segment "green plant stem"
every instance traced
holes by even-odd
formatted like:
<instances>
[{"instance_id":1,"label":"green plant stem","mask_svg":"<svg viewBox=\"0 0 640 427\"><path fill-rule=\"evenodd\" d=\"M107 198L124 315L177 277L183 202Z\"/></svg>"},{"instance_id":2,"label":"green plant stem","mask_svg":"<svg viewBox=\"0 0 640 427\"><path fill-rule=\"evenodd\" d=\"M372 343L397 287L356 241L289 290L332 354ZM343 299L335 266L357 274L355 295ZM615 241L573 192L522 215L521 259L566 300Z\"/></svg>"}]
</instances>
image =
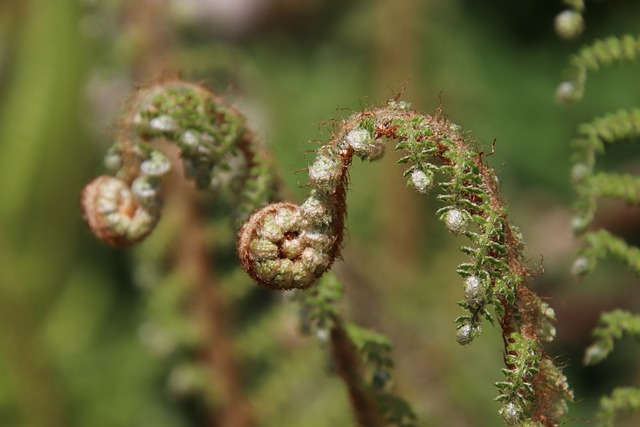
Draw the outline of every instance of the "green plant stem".
<instances>
[{"instance_id":1,"label":"green plant stem","mask_svg":"<svg viewBox=\"0 0 640 427\"><path fill-rule=\"evenodd\" d=\"M384 425L375 401L367 389L361 378L359 357L339 318L334 318L333 325L330 332L330 338L332 354L336 365L337 372L343 380L347 388L356 419L360 427L376 427Z\"/></svg>"},{"instance_id":2,"label":"green plant stem","mask_svg":"<svg viewBox=\"0 0 640 427\"><path fill-rule=\"evenodd\" d=\"M255 425L254 418L242 389L242 382L239 367L230 333L232 320L232 314L219 292L211 262L212 256L209 242L205 240L204 224L194 190L180 179L179 190L181 196L173 202L184 205L182 224L175 251L174 268L184 275L190 287L188 306L188 314L196 325L201 335L202 348L198 352L199 362L205 367L209 377L208 382L219 386L219 394L214 395L213 407L209 408L208 427L250 427Z\"/></svg>"},{"instance_id":3,"label":"green plant stem","mask_svg":"<svg viewBox=\"0 0 640 427\"><path fill-rule=\"evenodd\" d=\"M336 304L343 296L343 287L333 274L327 274L315 288L299 294L303 329L309 332L314 331L322 340L328 330L328 335L331 352L337 373L345 383L355 417L360 427L393 425L399 427L414 427L416 418L409 404L401 398L388 391L393 363L390 355L391 343L385 336L346 322L340 314Z\"/></svg>"}]
</instances>

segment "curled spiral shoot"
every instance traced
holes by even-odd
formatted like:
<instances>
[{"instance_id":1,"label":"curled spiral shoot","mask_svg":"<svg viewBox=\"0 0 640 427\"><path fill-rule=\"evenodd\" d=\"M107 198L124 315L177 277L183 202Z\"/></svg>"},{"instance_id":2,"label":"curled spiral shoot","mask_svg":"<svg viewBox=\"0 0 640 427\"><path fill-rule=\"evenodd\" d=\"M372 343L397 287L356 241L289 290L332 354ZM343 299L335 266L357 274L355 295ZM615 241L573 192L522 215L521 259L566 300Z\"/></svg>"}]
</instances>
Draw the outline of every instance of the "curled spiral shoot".
<instances>
[{"instance_id":1,"label":"curled spiral shoot","mask_svg":"<svg viewBox=\"0 0 640 427\"><path fill-rule=\"evenodd\" d=\"M86 185L82 192L81 199L81 205L85 213L85 219L90 228L97 237L109 244L116 246L130 246L145 238L154 228L159 218L159 202L157 185L143 178L137 180L130 186L120 179L109 176L99 176Z\"/></svg>"},{"instance_id":2,"label":"curled spiral shoot","mask_svg":"<svg viewBox=\"0 0 640 427\"><path fill-rule=\"evenodd\" d=\"M86 222L97 237L113 246L130 246L142 240L152 232L159 220L162 204L161 178L170 173L173 166L168 156L152 143L160 138L176 146L187 178L195 182L198 189L211 192L219 192L225 189L233 196L239 220L244 220L252 210L270 200L276 188L274 176L264 154L245 125L245 119L240 113L225 105L221 97L201 86L180 81L167 81L138 90L119 124L118 138L105 157L105 166L114 171L114 176L102 175L91 181L82 192L81 205Z\"/></svg>"},{"instance_id":3,"label":"curled spiral shoot","mask_svg":"<svg viewBox=\"0 0 640 427\"><path fill-rule=\"evenodd\" d=\"M506 379L496 384L501 393L496 399L504 404L500 414L510 426L533 419L538 425L551 425L566 412L566 400L572 400L572 394L560 369L546 356L541 344L554 338L554 312L526 285L526 277L533 275L524 265L522 252L524 247L520 233L508 220L508 213L501 199L496 175L464 133L441 114L427 115L411 110L406 102L391 100L387 105L355 114L343 121L328 143L319 149L315 160L308 168L309 197L300 205L281 203L269 205L253 213L238 234L238 251L243 267L258 284L277 290L285 290L310 287L330 267L339 255L344 231L347 179L348 170L354 155L366 160L379 160L385 153L384 140L396 140L396 150L402 150L407 154L398 162L411 164L404 174L410 186L423 194L433 186L436 176L447 177L439 184L443 191L437 198L446 204L436 212L452 234L467 236L473 244L459 249L470 257L470 261L459 265L457 270L464 280L464 300L458 304L468 313L457 318L457 341L465 346L480 334L483 318L494 322L493 314L487 309L492 306L502 328L505 347Z\"/></svg>"},{"instance_id":4,"label":"curled spiral shoot","mask_svg":"<svg viewBox=\"0 0 640 427\"><path fill-rule=\"evenodd\" d=\"M328 269L339 254L344 231L345 203L348 167L354 155L371 160L379 159L384 153L384 141L372 137L370 131L363 129L355 129L344 133L338 145L321 147L315 161L308 169L309 184L312 188L311 194L301 206L288 203L272 204L252 214L240 231L238 241L238 251L243 266L250 276L260 284L269 288L280 289L306 288L312 284Z\"/></svg>"}]
</instances>

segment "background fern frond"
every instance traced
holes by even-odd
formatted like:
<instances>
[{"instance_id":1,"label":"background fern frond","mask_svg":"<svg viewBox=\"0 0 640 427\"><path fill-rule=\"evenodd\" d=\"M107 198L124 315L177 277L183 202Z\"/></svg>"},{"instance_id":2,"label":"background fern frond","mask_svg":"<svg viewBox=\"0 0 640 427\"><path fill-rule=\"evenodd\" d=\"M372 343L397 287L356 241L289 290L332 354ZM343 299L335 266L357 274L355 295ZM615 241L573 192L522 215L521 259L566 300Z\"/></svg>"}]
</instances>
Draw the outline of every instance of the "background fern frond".
<instances>
[{"instance_id":1,"label":"background fern frond","mask_svg":"<svg viewBox=\"0 0 640 427\"><path fill-rule=\"evenodd\" d=\"M630 139L637 139L640 134L640 109L632 108L610 113L579 126L579 136L572 141L573 163L572 176L577 195L574 205L575 216L572 225L575 232L581 234L582 246L572 268L574 274L581 276L591 272L600 258L612 257L624 262L635 274L640 274L640 248L605 229L586 231L593 221L599 198L608 197L625 201L629 205L638 205L640 201L640 177L628 173L606 172L595 172L597 156L605 153L606 146ZM583 98L588 72L619 63L637 63L640 58L640 36L627 35L619 37L608 37L583 48L569 59L568 80L559 85L556 95L560 101L568 104L578 101ZM640 315L618 309L601 314L599 326L593 332L594 342L585 350L584 363L588 365L596 364L607 358L614 348L614 342L626 334L640 338ZM618 387L608 396L602 397L597 418L601 426L613 427L617 414L624 410L636 411L640 409L640 387ZM570 2L580 15L584 10L583 2Z\"/></svg>"},{"instance_id":2,"label":"background fern frond","mask_svg":"<svg viewBox=\"0 0 640 427\"><path fill-rule=\"evenodd\" d=\"M605 313L601 316L600 325L593 331L594 343L585 351L584 364L596 364L603 360L613 351L615 340L621 339L624 334L640 339L640 315L635 314L623 310L618 309Z\"/></svg>"},{"instance_id":3,"label":"background fern frond","mask_svg":"<svg viewBox=\"0 0 640 427\"><path fill-rule=\"evenodd\" d=\"M617 388L608 396L603 397L600 401L600 410L598 413L598 423L603 427L613 427L617 416L623 411L636 412L640 409L640 388L624 387Z\"/></svg>"},{"instance_id":4,"label":"background fern frond","mask_svg":"<svg viewBox=\"0 0 640 427\"><path fill-rule=\"evenodd\" d=\"M597 71L602 67L618 63L632 63L637 61L640 56L640 37L632 35L626 35L619 37L613 36L595 42L591 45L583 47L579 52L570 58L570 66L566 73L567 80L559 86L556 94L558 99L562 102L569 104L578 101L583 98L588 71Z\"/></svg>"}]
</instances>

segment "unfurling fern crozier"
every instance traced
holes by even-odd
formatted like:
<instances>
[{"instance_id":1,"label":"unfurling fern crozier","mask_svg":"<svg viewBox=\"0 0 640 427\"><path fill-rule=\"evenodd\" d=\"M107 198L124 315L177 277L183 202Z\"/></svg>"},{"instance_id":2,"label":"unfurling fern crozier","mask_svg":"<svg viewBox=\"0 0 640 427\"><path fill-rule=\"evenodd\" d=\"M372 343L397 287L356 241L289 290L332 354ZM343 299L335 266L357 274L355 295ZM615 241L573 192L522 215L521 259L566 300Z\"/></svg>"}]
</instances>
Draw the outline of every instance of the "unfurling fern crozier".
<instances>
[{"instance_id":1,"label":"unfurling fern crozier","mask_svg":"<svg viewBox=\"0 0 640 427\"><path fill-rule=\"evenodd\" d=\"M387 105L358 113L344 120L333 134L330 142L318 149L315 161L308 168L309 197L301 204L281 203L269 205L252 214L238 234L238 252L245 270L260 285L279 290L307 288L328 270L339 255L343 239L349 166L355 156L365 160L377 160L384 156L386 141L395 140L395 149L406 153L400 162L410 164L404 173L409 185L424 194L434 185L436 176L446 177L439 185L443 191L437 198L446 204L436 212L453 234L466 236L472 244L460 248L470 259L456 269L464 280L464 300L459 303L467 313L457 319L457 339L460 344L468 344L481 333L483 318L494 323L494 314L502 328L506 355L505 381L498 383L503 418L511 426L531 419L539 425L551 425L566 412L566 402L572 395L560 370L545 354L541 343L551 341L555 335L553 310L528 287L526 280L531 274L524 264L522 252L525 248L520 233L508 220L508 213L501 199L496 175L464 132L440 113L429 115L412 110L406 102L391 100Z\"/></svg>"},{"instance_id":2,"label":"unfurling fern crozier","mask_svg":"<svg viewBox=\"0 0 640 427\"><path fill-rule=\"evenodd\" d=\"M201 86L180 81L168 81L140 89L133 98L118 125L118 138L105 157L105 165L114 172L114 176L104 175L93 180L83 190L81 204L86 222L96 236L107 243L117 246L130 246L142 240L153 231L160 217L162 205L162 178L171 172L172 165L168 157L154 141L161 139L172 144L180 155L186 176L202 191L215 192L225 188L231 189L230 194L235 195L233 202L238 220L244 220L252 210L272 200L277 186L274 174L262 150L246 127L244 116L224 104L221 97Z\"/></svg>"}]
</instances>

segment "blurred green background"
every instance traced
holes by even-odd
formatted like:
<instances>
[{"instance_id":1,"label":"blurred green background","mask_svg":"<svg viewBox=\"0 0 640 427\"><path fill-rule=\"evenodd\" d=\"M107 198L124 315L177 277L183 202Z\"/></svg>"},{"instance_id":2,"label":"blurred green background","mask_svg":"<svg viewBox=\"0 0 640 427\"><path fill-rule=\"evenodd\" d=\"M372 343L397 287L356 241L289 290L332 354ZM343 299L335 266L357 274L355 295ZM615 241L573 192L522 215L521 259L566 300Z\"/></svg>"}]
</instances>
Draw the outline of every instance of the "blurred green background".
<instances>
[{"instance_id":1,"label":"blurred green background","mask_svg":"<svg viewBox=\"0 0 640 427\"><path fill-rule=\"evenodd\" d=\"M632 0L588 3L586 31L578 41L563 42L552 33L553 17L563 8L559 0L138 0L3 0L0 4L0 338L0 427L205 426L200 408L192 404L189 385L182 387L174 355L163 356L149 348L144 329L159 309L150 308L148 293L135 284L146 255L164 251L161 238L137 250L110 249L97 241L84 226L77 200L85 182L102 172L101 157L110 143L120 106L135 84L174 75L205 83L225 94L248 116L253 129L265 140L294 199L306 194L304 169L318 144L329 134L324 123L401 93L416 108L428 112L440 107L489 150L495 140L495 153L488 160L498 171L514 223L522 229L532 262L546 271L533 285L558 312L558 339L548 350L563 362L577 398L570 411L576 426L593 417L598 397L615 385L640 384L638 347L624 340L610 360L597 367L582 368L581 356L600 311L619 305L637 311L640 305L637 280L615 263L604 263L594 275L578 283L568 272L577 246L569 230L571 199L569 142L578 124L604 112L639 104L638 66L619 67L590 76L585 101L571 108L560 107L553 98L569 54L596 37L639 32L640 4ZM424 426L500 426L493 382L501 378L502 355L500 335L489 327L473 345L464 348L456 345L454 323L463 289L454 269L463 257L455 248L463 242L447 234L433 215L438 206L434 196L420 198L407 189L392 155L377 164L353 164L349 197L348 235L338 271L347 285L346 316L392 337L396 363L395 390L412 403ZM238 325L230 332L247 364L242 365L246 392L259 426L340 426L353 424L343 385L330 371L323 346L297 332L295 307L256 287L236 269L232 230L212 225L221 249L214 268L225 273L227 299L235 302ZM600 222L630 240L640 242L639 212L610 203L603 208ZM633 144L621 144L606 157L605 168L640 169Z\"/></svg>"}]
</instances>

